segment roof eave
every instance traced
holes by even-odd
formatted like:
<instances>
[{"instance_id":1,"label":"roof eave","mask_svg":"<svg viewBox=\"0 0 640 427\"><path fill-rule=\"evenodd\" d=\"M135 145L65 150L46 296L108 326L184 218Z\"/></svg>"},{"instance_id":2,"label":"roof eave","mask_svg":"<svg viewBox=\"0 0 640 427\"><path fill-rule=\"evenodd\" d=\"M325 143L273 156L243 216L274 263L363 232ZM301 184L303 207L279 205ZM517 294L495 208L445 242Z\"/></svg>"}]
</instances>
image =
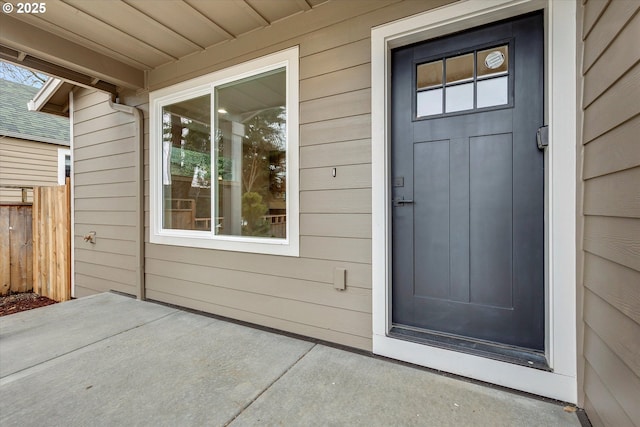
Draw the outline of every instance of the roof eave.
<instances>
[{"instance_id":1,"label":"roof eave","mask_svg":"<svg viewBox=\"0 0 640 427\"><path fill-rule=\"evenodd\" d=\"M0 33L0 58L18 64L60 77L72 82L76 82L89 86L95 86L103 90L107 90L112 86L133 89L140 89L145 87L145 71L132 66L49 32L44 29L8 16L7 14L0 14L0 25L3 29ZM97 85L101 82L105 82L106 89ZM116 90L109 90L114 94Z\"/></svg>"},{"instance_id":2,"label":"roof eave","mask_svg":"<svg viewBox=\"0 0 640 427\"><path fill-rule=\"evenodd\" d=\"M45 143L63 146L69 147L71 142L67 141L61 140L56 139L24 134L5 130L0 130L0 137L8 137L12 138L25 140Z\"/></svg>"}]
</instances>

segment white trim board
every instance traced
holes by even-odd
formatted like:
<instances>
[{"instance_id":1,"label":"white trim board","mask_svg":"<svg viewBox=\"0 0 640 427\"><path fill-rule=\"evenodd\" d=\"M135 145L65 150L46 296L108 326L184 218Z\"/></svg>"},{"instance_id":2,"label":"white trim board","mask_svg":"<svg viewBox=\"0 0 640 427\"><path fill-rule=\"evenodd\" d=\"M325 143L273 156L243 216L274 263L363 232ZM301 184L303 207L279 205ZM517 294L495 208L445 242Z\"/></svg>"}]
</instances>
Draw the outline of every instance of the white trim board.
<instances>
[{"instance_id":1,"label":"white trim board","mask_svg":"<svg viewBox=\"0 0 640 427\"><path fill-rule=\"evenodd\" d=\"M74 149L75 144L74 141L74 127L75 119L74 94L73 90L69 92L69 109L70 131L70 152L71 160L70 183L70 206L71 239L71 281L70 285L71 289L71 297L76 298L75 282L75 231L75 167L74 162L75 158Z\"/></svg>"},{"instance_id":2,"label":"white trim board","mask_svg":"<svg viewBox=\"0 0 640 427\"><path fill-rule=\"evenodd\" d=\"M539 0L464 0L374 28L372 34L372 277L373 303L373 353L507 387L573 403L577 402L576 305L576 77L576 3ZM530 12L537 10L545 10L545 60L546 64L545 117L549 125L550 145L545 154L546 167L545 186L546 272L546 339L547 357L553 372L544 371L392 338L387 335L390 327L390 241L391 225L389 179L389 85L390 49L437 37Z\"/></svg>"},{"instance_id":3,"label":"white trim board","mask_svg":"<svg viewBox=\"0 0 640 427\"><path fill-rule=\"evenodd\" d=\"M66 165L65 158L67 155L71 157L71 150L68 148L58 148L58 185L65 185L66 179Z\"/></svg>"}]
</instances>

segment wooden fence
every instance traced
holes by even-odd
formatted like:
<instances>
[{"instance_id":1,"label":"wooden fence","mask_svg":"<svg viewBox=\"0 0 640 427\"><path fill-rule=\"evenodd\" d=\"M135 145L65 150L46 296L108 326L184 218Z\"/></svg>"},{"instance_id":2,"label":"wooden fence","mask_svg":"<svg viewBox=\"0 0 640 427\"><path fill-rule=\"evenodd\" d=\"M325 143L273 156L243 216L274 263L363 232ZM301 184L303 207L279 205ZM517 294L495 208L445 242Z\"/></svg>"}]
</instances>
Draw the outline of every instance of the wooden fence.
<instances>
[{"instance_id":1,"label":"wooden fence","mask_svg":"<svg viewBox=\"0 0 640 427\"><path fill-rule=\"evenodd\" d=\"M22 203L4 204L0 206L0 297L10 293L27 292L31 290L33 286L32 268L33 264L32 257L32 208L31 203Z\"/></svg>"},{"instance_id":2,"label":"wooden fence","mask_svg":"<svg viewBox=\"0 0 640 427\"><path fill-rule=\"evenodd\" d=\"M71 243L70 202L70 187L69 180L67 177L66 185L50 187L34 187L32 219L33 223L33 291L38 294L59 301L65 301L71 298L70 286L71 280Z\"/></svg>"}]
</instances>

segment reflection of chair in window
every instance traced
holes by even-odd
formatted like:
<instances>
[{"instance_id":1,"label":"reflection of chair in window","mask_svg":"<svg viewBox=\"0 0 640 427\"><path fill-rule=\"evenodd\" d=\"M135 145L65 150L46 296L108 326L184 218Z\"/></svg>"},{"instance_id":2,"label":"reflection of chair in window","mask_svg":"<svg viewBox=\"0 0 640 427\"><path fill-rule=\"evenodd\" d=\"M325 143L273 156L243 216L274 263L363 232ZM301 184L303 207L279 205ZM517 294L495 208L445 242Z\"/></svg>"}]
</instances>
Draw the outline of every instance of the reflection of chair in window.
<instances>
[{"instance_id":1,"label":"reflection of chair in window","mask_svg":"<svg viewBox=\"0 0 640 427\"><path fill-rule=\"evenodd\" d=\"M270 233L271 237L278 238L286 238L286 214L282 215L267 215L263 218L270 224Z\"/></svg>"},{"instance_id":2,"label":"reflection of chair in window","mask_svg":"<svg viewBox=\"0 0 640 427\"><path fill-rule=\"evenodd\" d=\"M171 224L170 228L179 229L191 230L195 228L196 221L195 214L195 199L171 199L166 201L170 203L170 208L165 210L165 218L170 218Z\"/></svg>"},{"instance_id":3,"label":"reflection of chair in window","mask_svg":"<svg viewBox=\"0 0 640 427\"><path fill-rule=\"evenodd\" d=\"M196 216L195 221L195 229L200 230L210 230L211 224L211 218L197 218Z\"/></svg>"}]
</instances>

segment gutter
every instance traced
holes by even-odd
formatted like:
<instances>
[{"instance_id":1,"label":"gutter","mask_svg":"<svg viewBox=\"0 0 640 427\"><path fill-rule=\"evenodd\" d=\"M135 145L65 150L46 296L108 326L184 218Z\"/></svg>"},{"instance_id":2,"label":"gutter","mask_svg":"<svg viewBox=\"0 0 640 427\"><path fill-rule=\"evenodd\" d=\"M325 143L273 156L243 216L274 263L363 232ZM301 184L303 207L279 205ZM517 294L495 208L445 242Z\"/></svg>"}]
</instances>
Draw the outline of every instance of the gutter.
<instances>
[{"instance_id":1,"label":"gutter","mask_svg":"<svg viewBox=\"0 0 640 427\"><path fill-rule=\"evenodd\" d=\"M50 138L44 137L25 134L16 132L8 131L4 129L0 129L0 136L39 142L56 145L68 147L70 146L70 141L67 141Z\"/></svg>"},{"instance_id":2,"label":"gutter","mask_svg":"<svg viewBox=\"0 0 640 427\"><path fill-rule=\"evenodd\" d=\"M136 273L137 291L136 298L139 300L145 300L145 293L144 238L144 150L143 146L144 142L144 130L143 115L140 109L134 107L115 103L109 100L109 105L113 110L132 115L136 123L137 133L136 131L135 151L137 160L135 164L136 172L136 213L138 220L136 223L136 242L138 249L136 252Z\"/></svg>"}]
</instances>

